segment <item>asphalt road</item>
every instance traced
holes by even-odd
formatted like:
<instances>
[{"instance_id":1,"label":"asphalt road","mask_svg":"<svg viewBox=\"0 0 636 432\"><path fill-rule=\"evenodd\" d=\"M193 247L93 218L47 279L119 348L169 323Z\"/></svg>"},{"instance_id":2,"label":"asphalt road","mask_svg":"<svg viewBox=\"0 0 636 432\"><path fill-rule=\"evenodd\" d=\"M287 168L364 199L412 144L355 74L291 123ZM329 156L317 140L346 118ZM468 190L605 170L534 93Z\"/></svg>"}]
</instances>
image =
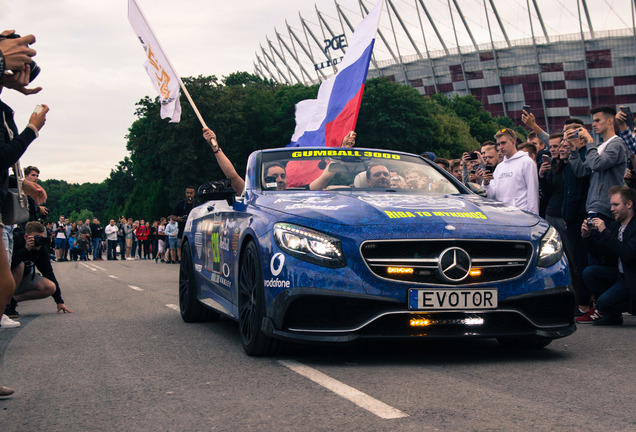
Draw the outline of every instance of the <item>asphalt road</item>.
<instances>
[{"instance_id":1,"label":"asphalt road","mask_svg":"<svg viewBox=\"0 0 636 432\"><path fill-rule=\"evenodd\" d=\"M604 328L581 325L575 334L537 351L510 351L502 348L494 341L367 343L346 347L324 346L296 346L280 357L250 358L241 349L237 325L227 319L215 323L187 324L179 318L177 288L178 266L144 261L54 263L66 303L76 313L57 316L52 298L20 304L20 329L0 329L0 383L16 388L14 396L0 399L0 431L315 431L632 431L636 429L636 316L625 316L625 326Z\"/></svg>"}]
</instances>

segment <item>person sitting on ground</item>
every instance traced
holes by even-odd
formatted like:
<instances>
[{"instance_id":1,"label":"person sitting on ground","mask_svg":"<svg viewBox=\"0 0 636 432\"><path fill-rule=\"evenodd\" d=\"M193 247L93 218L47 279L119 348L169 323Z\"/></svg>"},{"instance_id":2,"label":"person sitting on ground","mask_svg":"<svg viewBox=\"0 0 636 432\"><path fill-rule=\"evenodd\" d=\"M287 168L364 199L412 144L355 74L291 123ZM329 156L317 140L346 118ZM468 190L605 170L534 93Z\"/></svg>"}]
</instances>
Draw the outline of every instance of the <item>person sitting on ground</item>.
<instances>
[{"instance_id":1,"label":"person sitting on ground","mask_svg":"<svg viewBox=\"0 0 636 432\"><path fill-rule=\"evenodd\" d=\"M618 270L612 266L591 265L584 270L583 275L586 286L597 295L596 308L575 320L579 323L592 323L596 325L619 325L623 324L622 312L636 313L636 220L634 216L634 203L636 203L636 191L625 186L613 186L609 191L611 210L615 218L607 227L602 219L597 217L583 223L581 229L586 249L595 256L603 255L607 258L618 262Z\"/></svg>"},{"instance_id":2,"label":"person sitting on ground","mask_svg":"<svg viewBox=\"0 0 636 432\"><path fill-rule=\"evenodd\" d=\"M5 314L10 317L18 317L16 308L17 304L23 301L40 299L52 296L57 306L57 313L72 313L73 311L66 307L62 298L60 286L54 274L49 255L47 245L46 228L39 222L33 221L26 224L24 236L14 236L14 251L11 264L12 273L17 287L9 305L5 309Z\"/></svg>"}]
</instances>

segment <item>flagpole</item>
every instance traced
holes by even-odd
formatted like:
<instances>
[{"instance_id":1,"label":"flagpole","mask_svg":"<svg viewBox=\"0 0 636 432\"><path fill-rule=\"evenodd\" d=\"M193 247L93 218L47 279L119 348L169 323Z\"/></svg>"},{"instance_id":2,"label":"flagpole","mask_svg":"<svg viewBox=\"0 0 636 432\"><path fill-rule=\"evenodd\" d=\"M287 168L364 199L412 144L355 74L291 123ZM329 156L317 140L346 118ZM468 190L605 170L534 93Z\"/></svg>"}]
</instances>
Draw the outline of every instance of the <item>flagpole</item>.
<instances>
[{"instance_id":1,"label":"flagpole","mask_svg":"<svg viewBox=\"0 0 636 432\"><path fill-rule=\"evenodd\" d=\"M207 126L194 102L176 70L172 64L168 56L167 56L153 30L136 0L132 0L137 8L148 28L151 33L155 39L160 50L162 51L167 62L170 67L175 74L179 84L191 106L195 114L204 128L207 128Z\"/></svg>"}]
</instances>

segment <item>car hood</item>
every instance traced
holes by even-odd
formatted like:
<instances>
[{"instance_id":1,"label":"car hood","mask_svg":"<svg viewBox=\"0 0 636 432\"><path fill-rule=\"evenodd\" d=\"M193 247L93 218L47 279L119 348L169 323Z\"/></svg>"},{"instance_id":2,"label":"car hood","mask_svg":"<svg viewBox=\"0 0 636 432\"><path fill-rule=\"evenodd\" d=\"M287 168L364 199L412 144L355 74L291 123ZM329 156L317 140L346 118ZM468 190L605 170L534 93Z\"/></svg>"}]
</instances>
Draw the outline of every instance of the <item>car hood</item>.
<instances>
[{"instance_id":1,"label":"car hood","mask_svg":"<svg viewBox=\"0 0 636 432\"><path fill-rule=\"evenodd\" d=\"M400 220L401 224L421 224L421 222L443 224L478 223L482 226L504 226L531 227L539 222L540 218L503 203L483 198L476 195L456 195L434 194L420 195L409 193L389 192L385 193L369 192L332 192L324 191L291 193L287 192L269 192L259 196L254 203L261 207L299 217L303 217L324 222L346 225L383 225Z\"/></svg>"}]
</instances>

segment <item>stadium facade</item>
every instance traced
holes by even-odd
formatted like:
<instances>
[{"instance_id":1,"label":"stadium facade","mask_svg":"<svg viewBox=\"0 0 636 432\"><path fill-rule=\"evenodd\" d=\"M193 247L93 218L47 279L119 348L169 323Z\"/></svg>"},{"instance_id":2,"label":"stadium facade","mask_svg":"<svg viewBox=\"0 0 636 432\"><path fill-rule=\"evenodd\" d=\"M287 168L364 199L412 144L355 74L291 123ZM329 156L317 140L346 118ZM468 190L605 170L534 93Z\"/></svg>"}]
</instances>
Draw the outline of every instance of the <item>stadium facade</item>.
<instances>
[{"instance_id":1,"label":"stadium facade","mask_svg":"<svg viewBox=\"0 0 636 432\"><path fill-rule=\"evenodd\" d=\"M507 115L519 123L523 105L529 105L540 126L550 132L560 131L564 120L571 117L581 118L587 125L591 124L590 107L605 105L613 106L626 105L636 112L636 31L634 27L634 1L623 2L633 27L596 31L592 24L597 1L574 0L568 9L578 20L579 33L552 34L548 31L537 1L523 1L532 37L515 39L509 37L505 20L496 8L500 2L482 0L469 2L444 0L439 5L448 4L446 11L452 25L451 39L457 43L452 47L445 39L432 10L420 0L408 2L411 7L406 8L406 1L386 0L384 15L389 24L381 28L376 41L376 52L369 71L369 77L383 77L412 86L425 96L438 92L451 96L473 94L493 116ZM314 28L300 15L300 31L286 24L286 38L276 30L275 44L267 37L266 47L256 54L255 73L278 82L311 84L325 79L337 69L338 62L346 50L346 40L353 30L352 21L337 1L335 7L338 20L330 25L324 14L316 9L319 30ZM462 8L481 5L486 28L472 29ZM550 2L550 13L561 13L566 5ZM373 5L357 0L362 16ZM459 36L468 37L470 44L460 45ZM403 19L404 14L420 25L413 26ZM486 35L487 41L478 42L476 34ZM498 31L501 40L495 40L494 30ZM430 49L435 41L440 49ZM378 50L386 59L378 59ZM339 21L342 31L335 31ZM414 38L419 31L420 43Z\"/></svg>"}]
</instances>

